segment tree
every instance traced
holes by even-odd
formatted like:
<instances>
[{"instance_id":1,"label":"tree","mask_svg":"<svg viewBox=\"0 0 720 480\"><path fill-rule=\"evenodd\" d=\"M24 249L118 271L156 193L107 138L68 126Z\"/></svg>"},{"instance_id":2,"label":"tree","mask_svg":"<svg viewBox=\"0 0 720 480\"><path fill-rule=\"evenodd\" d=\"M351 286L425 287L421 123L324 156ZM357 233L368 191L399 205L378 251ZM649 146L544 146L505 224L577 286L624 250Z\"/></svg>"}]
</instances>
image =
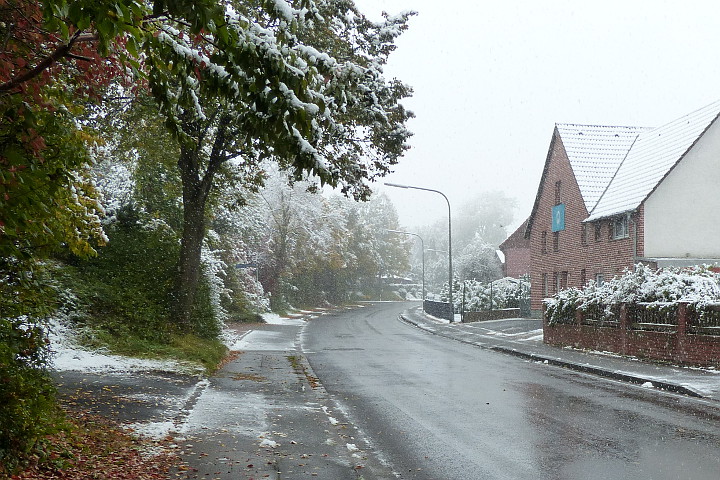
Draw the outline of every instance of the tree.
<instances>
[{"instance_id":1,"label":"tree","mask_svg":"<svg viewBox=\"0 0 720 480\"><path fill-rule=\"evenodd\" d=\"M151 86L172 131L180 138L181 148L178 164L183 185L183 226L178 289L178 322L185 323L190 316L200 271L200 252L205 231L207 202L218 176L252 190L263 183L260 160L271 159L292 173L293 180L301 180L305 173L360 200L369 197L367 181L386 174L407 147L404 123L411 115L398 102L410 92L400 81L386 82L381 71L396 37L404 30L408 14L376 24L365 19L349 1L301 2L305 9L293 10L284 0L237 3L238 10L226 4L224 24L208 34L194 35L179 22L163 26L147 51ZM220 46L208 40L221 37L230 39ZM171 69L163 68L170 59Z\"/></svg>"},{"instance_id":2,"label":"tree","mask_svg":"<svg viewBox=\"0 0 720 480\"><path fill-rule=\"evenodd\" d=\"M388 234L387 229L398 229L397 214L386 196L372 196L367 202L359 202L341 195L326 195L308 192L313 182L301 181L288 186L287 173L268 168L269 176L264 187L236 214L246 221L262 216L262 225L257 225L249 232L247 245L251 247L260 265L260 278L272 301L273 309L283 309L289 306L317 305L347 301L354 292L364 292L367 296L376 288L379 275L400 275L408 269L408 250L404 237ZM255 238L259 232L263 232L259 238Z\"/></svg>"},{"instance_id":3,"label":"tree","mask_svg":"<svg viewBox=\"0 0 720 480\"><path fill-rule=\"evenodd\" d=\"M511 223L516 202L505 194L497 191L479 193L461 205L453 217L453 231L454 273L460 280L475 279L486 283L501 277L501 270L495 249L507 237L505 226ZM447 252L447 237L447 223L446 218L420 230L420 234L425 240L426 247L431 250L436 250L426 256L427 283L437 289L447 282Z\"/></svg>"},{"instance_id":4,"label":"tree","mask_svg":"<svg viewBox=\"0 0 720 480\"><path fill-rule=\"evenodd\" d=\"M30 0L0 0L0 402L3 406L0 416L0 475L15 464L20 456L29 452L44 434L53 429L57 421L52 385L45 369L48 355L44 320L55 308L55 292L43 269L46 257L64 247L81 256L93 255L96 246L105 240L99 218L102 212L88 170L92 157L89 147L97 141L97 135L75 122L85 104L100 94L117 71L112 57L108 55L103 63L88 38L78 33L70 43L60 30L47 24L42 5Z\"/></svg>"},{"instance_id":5,"label":"tree","mask_svg":"<svg viewBox=\"0 0 720 480\"><path fill-rule=\"evenodd\" d=\"M484 240L478 233L472 242L465 246L461 251L455 263L458 277L463 280L475 280L485 284L493 281L502 277L502 266L496 253L497 245L493 245Z\"/></svg>"},{"instance_id":6,"label":"tree","mask_svg":"<svg viewBox=\"0 0 720 480\"><path fill-rule=\"evenodd\" d=\"M361 15L352 2L345 0L248 0L244 1L188 0L142 2L135 0L47 0L38 5L26 0L4 0L10 16L26 10L33 14L28 34L19 41L10 59L3 59L4 74L0 79L0 92L15 98L29 91L42 92L37 83L57 86L59 77L79 80L81 67L97 75L114 76L120 66L149 86L169 129L180 142L179 166L183 183L184 216L178 291L178 321L187 323L199 274L199 255L205 230L206 203L218 174L233 173L244 184L259 184L258 160L271 157L298 179L308 171L322 182L360 199L369 196L367 181L386 174L405 149L409 134L403 124L411 115L398 102L411 91L399 81L386 82L381 69L394 48L394 40L406 27L408 13L374 24ZM20 52L30 52L31 64L22 64Z\"/></svg>"}]
</instances>

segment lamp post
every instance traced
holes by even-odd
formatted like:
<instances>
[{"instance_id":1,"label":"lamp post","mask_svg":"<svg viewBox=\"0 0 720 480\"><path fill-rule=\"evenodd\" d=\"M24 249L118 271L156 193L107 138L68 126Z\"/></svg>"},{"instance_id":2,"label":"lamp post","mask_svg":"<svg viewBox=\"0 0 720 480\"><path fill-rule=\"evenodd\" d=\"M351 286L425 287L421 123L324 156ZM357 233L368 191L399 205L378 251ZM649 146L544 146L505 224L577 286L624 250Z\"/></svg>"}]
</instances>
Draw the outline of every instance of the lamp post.
<instances>
[{"instance_id":1,"label":"lamp post","mask_svg":"<svg viewBox=\"0 0 720 480\"><path fill-rule=\"evenodd\" d=\"M417 234L409 232L388 229L387 231L393 233L408 235L411 235L416 237L420 240L422 253L422 298L424 302L426 296L425 283L425 256L424 243L422 238Z\"/></svg>"},{"instance_id":2,"label":"lamp post","mask_svg":"<svg viewBox=\"0 0 720 480\"><path fill-rule=\"evenodd\" d=\"M452 247L451 224L451 215L450 202L445 194L437 190L414 186L391 183L384 183L384 185L391 187L407 189L413 189L433 192L442 195L446 202L448 207L448 252L449 274L449 281L448 283L449 291L450 316L449 321L452 323L454 319L453 301L452 292L453 277L452 272Z\"/></svg>"}]
</instances>

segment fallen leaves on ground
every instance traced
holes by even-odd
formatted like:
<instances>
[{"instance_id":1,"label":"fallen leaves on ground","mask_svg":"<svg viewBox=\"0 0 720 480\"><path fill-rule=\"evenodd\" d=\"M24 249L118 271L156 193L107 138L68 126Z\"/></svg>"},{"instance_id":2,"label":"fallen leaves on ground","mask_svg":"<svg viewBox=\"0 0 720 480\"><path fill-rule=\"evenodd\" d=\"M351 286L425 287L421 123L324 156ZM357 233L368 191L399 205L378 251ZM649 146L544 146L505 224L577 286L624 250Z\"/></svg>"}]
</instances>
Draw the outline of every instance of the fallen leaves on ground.
<instances>
[{"instance_id":1,"label":"fallen leaves on ground","mask_svg":"<svg viewBox=\"0 0 720 480\"><path fill-rule=\"evenodd\" d=\"M157 442L132 436L107 419L76 412L67 412L68 421L70 428L47 439L46 453L42 460L38 457L34 457L27 468L21 472L10 477L3 477L0 473L0 479L23 480L164 480L168 478L168 473L172 467L177 468L181 460L167 448L168 442Z\"/></svg>"}]
</instances>

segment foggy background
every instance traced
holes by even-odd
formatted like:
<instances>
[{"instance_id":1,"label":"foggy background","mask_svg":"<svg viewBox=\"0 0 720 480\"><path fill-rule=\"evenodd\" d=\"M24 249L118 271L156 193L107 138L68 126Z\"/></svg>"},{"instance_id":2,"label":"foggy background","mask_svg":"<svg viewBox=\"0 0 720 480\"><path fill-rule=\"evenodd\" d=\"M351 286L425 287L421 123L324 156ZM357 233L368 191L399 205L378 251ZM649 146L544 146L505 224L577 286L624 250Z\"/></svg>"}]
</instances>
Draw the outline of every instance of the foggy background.
<instances>
[{"instance_id":1,"label":"foggy background","mask_svg":"<svg viewBox=\"0 0 720 480\"><path fill-rule=\"evenodd\" d=\"M384 181L437 189L448 195L454 212L478 192L499 190L518 202L506 234L510 234L530 213L555 123L658 126L710 103L719 97L716 85L720 85L720 62L717 58L718 36L717 6L709 1L612 1L594 2L560 1L508 1L458 0L450 3L433 0L355 0L361 11L376 20L384 10L393 15L405 10L416 10L418 15L410 19L410 28L402 35L386 69L386 76L399 78L414 87L414 96L403 103L417 115L408 125L415 135L411 139L412 148ZM379 183L375 190L387 193L397 208L402 226L411 229L447 218L447 205L438 194L389 188Z\"/></svg>"}]
</instances>

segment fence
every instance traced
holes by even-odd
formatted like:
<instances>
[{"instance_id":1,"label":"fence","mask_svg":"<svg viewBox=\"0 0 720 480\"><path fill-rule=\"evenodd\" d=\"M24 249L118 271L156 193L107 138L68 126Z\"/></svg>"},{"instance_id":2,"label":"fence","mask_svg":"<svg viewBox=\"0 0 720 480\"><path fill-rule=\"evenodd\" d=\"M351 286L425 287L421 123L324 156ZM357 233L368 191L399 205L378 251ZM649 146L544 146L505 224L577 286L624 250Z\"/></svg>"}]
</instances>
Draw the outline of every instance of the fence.
<instances>
[{"instance_id":1,"label":"fence","mask_svg":"<svg viewBox=\"0 0 720 480\"><path fill-rule=\"evenodd\" d=\"M544 341L549 344L615 352L624 355L698 365L720 365L720 303L700 308L684 303L634 303L613 305L593 305L584 310L578 309L551 325L544 319Z\"/></svg>"}]
</instances>

